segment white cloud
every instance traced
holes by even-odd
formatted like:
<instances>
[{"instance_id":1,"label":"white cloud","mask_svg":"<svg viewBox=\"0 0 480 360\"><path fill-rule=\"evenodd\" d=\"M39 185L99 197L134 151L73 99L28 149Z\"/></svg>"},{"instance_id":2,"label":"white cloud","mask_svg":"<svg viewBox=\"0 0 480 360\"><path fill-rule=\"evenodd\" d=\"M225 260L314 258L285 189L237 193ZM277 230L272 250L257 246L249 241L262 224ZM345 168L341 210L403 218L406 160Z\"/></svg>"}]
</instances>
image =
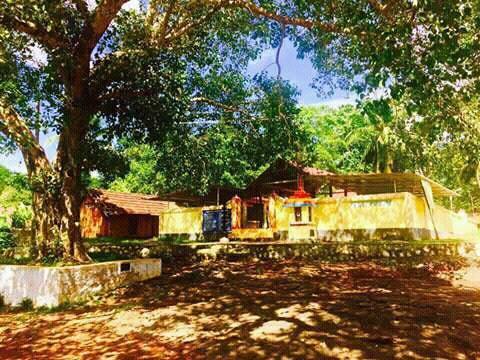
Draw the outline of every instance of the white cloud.
<instances>
[{"instance_id":1,"label":"white cloud","mask_svg":"<svg viewBox=\"0 0 480 360\"><path fill-rule=\"evenodd\" d=\"M138 12L140 11L140 0L130 0L122 6L122 9L125 10L134 10Z\"/></svg>"}]
</instances>

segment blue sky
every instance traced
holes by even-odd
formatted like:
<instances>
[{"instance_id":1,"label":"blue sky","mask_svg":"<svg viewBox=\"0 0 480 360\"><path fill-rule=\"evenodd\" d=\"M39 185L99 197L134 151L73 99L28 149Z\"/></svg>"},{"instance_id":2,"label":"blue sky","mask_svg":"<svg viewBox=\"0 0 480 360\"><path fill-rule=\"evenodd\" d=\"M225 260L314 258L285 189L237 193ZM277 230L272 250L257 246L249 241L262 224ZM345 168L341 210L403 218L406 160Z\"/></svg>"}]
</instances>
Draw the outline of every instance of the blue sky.
<instances>
[{"instance_id":1,"label":"blue sky","mask_svg":"<svg viewBox=\"0 0 480 360\"><path fill-rule=\"evenodd\" d=\"M315 70L309 60L301 59L297 59L295 50L291 42L286 41L283 46L280 56L280 61L282 68L282 77L297 86L301 93L299 100L301 105L323 104L334 107L349 103L352 104L355 102L355 96L342 91L338 91L332 96L328 98L321 98L317 96L316 91L310 85L316 74ZM277 73L277 68L275 64L275 59L276 49L268 49L259 58L251 63L248 69L249 73L254 74L266 70L273 75ZM14 171L21 172L26 171L20 152L9 155L0 154L0 164ZM54 159L57 140L55 135L43 135L41 138L41 143L44 147L49 158Z\"/></svg>"}]
</instances>

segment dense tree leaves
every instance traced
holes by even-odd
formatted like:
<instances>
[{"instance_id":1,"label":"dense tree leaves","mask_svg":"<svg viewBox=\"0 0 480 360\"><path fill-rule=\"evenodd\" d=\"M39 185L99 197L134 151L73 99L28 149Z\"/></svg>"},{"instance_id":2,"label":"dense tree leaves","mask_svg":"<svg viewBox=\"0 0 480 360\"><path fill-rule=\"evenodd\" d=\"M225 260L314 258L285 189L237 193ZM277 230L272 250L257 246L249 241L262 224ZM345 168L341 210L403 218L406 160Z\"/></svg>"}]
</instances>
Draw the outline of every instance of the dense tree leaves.
<instances>
[{"instance_id":1,"label":"dense tree leaves","mask_svg":"<svg viewBox=\"0 0 480 360\"><path fill-rule=\"evenodd\" d=\"M167 192L182 189L189 190L195 193L202 193L212 186L244 187L267 165L279 156L286 158L295 158L301 151L304 143L308 143L305 132L300 128L297 116L299 110L296 104L297 90L287 83L277 81L262 75L247 82L245 77L237 76L209 79L211 81L226 82L230 85L217 95L210 93L208 99L215 99L219 95L218 101L230 105L217 108L210 102L199 101L192 113L193 120L178 123L163 137L161 142L139 145L126 140L122 142L119 150L130 159L130 171L122 178L114 181L109 185L114 189L140 190L151 193ZM211 90L223 87L216 84ZM236 104L241 100L245 107ZM108 176L111 172L107 171L101 173Z\"/></svg>"}]
</instances>

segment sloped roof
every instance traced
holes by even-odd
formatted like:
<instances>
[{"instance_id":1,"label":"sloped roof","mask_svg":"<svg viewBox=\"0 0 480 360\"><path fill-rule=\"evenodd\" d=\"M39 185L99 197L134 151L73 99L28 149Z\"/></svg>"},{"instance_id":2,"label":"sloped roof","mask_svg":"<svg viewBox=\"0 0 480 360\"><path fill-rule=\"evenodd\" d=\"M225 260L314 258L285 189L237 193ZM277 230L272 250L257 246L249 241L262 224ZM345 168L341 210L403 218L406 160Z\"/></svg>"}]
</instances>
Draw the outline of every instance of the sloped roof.
<instances>
[{"instance_id":1,"label":"sloped roof","mask_svg":"<svg viewBox=\"0 0 480 360\"><path fill-rule=\"evenodd\" d=\"M294 161L286 161L286 163L297 169L299 172L305 175L314 176L318 176L333 175L333 173L322 169L311 167L303 166Z\"/></svg>"},{"instance_id":2,"label":"sloped roof","mask_svg":"<svg viewBox=\"0 0 480 360\"><path fill-rule=\"evenodd\" d=\"M101 189L90 190L85 203L92 203L96 206L101 209L105 216L119 215L124 214L151 215L158 215L169 207L169 202L159 200L157 196L137 193L130 193L118 192Z\"/></svg>"},{"instance_id":3,"label":"sloped roof","mask_svg":"<svg viewBox=\"0 0 480 360\"><path fill-rule=\"evenodd\" d=\"M297 189L297 175L303 175L305 181L304 185L306 191L314 194L317 184L312 182L311 179L316 179L334 174L325 170L316 168L303 166L295 161L290 161L279 158L274 162L247 187L247 191L254 193L257 191L274 190L281 194L284 193L288 195Z\"/></svg>"},{"instance_id":4,"label":"sloped roof","mask_svg":"<svg viewBox=\"0 0 480 360\"><path fill-rule=\"evenodd\" d=\"M359 194L375 194L401 192L409 192L418 196L424 196L422 185L422 180L426 181L430 184L434 197L458 196L456 192L445 187L437 182L422 175L414 173L392 173L388 174L378 173L369 173L365 174L334 174L323 177L320 181L325 184L330 184L335 187Z\"/></svg>"}]
</instances>

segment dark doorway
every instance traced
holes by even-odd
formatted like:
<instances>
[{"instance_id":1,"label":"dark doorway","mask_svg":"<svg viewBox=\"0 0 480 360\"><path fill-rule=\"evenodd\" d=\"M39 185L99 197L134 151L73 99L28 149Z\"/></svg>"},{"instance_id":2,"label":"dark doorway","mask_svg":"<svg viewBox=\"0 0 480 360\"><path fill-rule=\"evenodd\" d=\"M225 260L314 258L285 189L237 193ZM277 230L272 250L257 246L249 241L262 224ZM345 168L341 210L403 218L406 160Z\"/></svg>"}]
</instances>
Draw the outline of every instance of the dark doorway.
<instances>
[{"instance_id":1,"label":"dark doorway","mask_svg":"<svg viewBox=\"0 0 480 360\"><path fill-rule=\"evenodd\" d=\"M247 222L248 228L262 228L264 224L264 206L261 202L260 204L256 203L251 205L247 208Z\"/></svg>"},{"instance_id":2,"label":"dark doorway","mask_svg":"<svg viewBox=\"0 0 480 360\"><path fill-rule=\"evenodd\" d=\"M139 221L138 216L134 215L132 215L128 217L128 235L131 236L137 236L138 224Z\"/></svg>"}]
</instances>

